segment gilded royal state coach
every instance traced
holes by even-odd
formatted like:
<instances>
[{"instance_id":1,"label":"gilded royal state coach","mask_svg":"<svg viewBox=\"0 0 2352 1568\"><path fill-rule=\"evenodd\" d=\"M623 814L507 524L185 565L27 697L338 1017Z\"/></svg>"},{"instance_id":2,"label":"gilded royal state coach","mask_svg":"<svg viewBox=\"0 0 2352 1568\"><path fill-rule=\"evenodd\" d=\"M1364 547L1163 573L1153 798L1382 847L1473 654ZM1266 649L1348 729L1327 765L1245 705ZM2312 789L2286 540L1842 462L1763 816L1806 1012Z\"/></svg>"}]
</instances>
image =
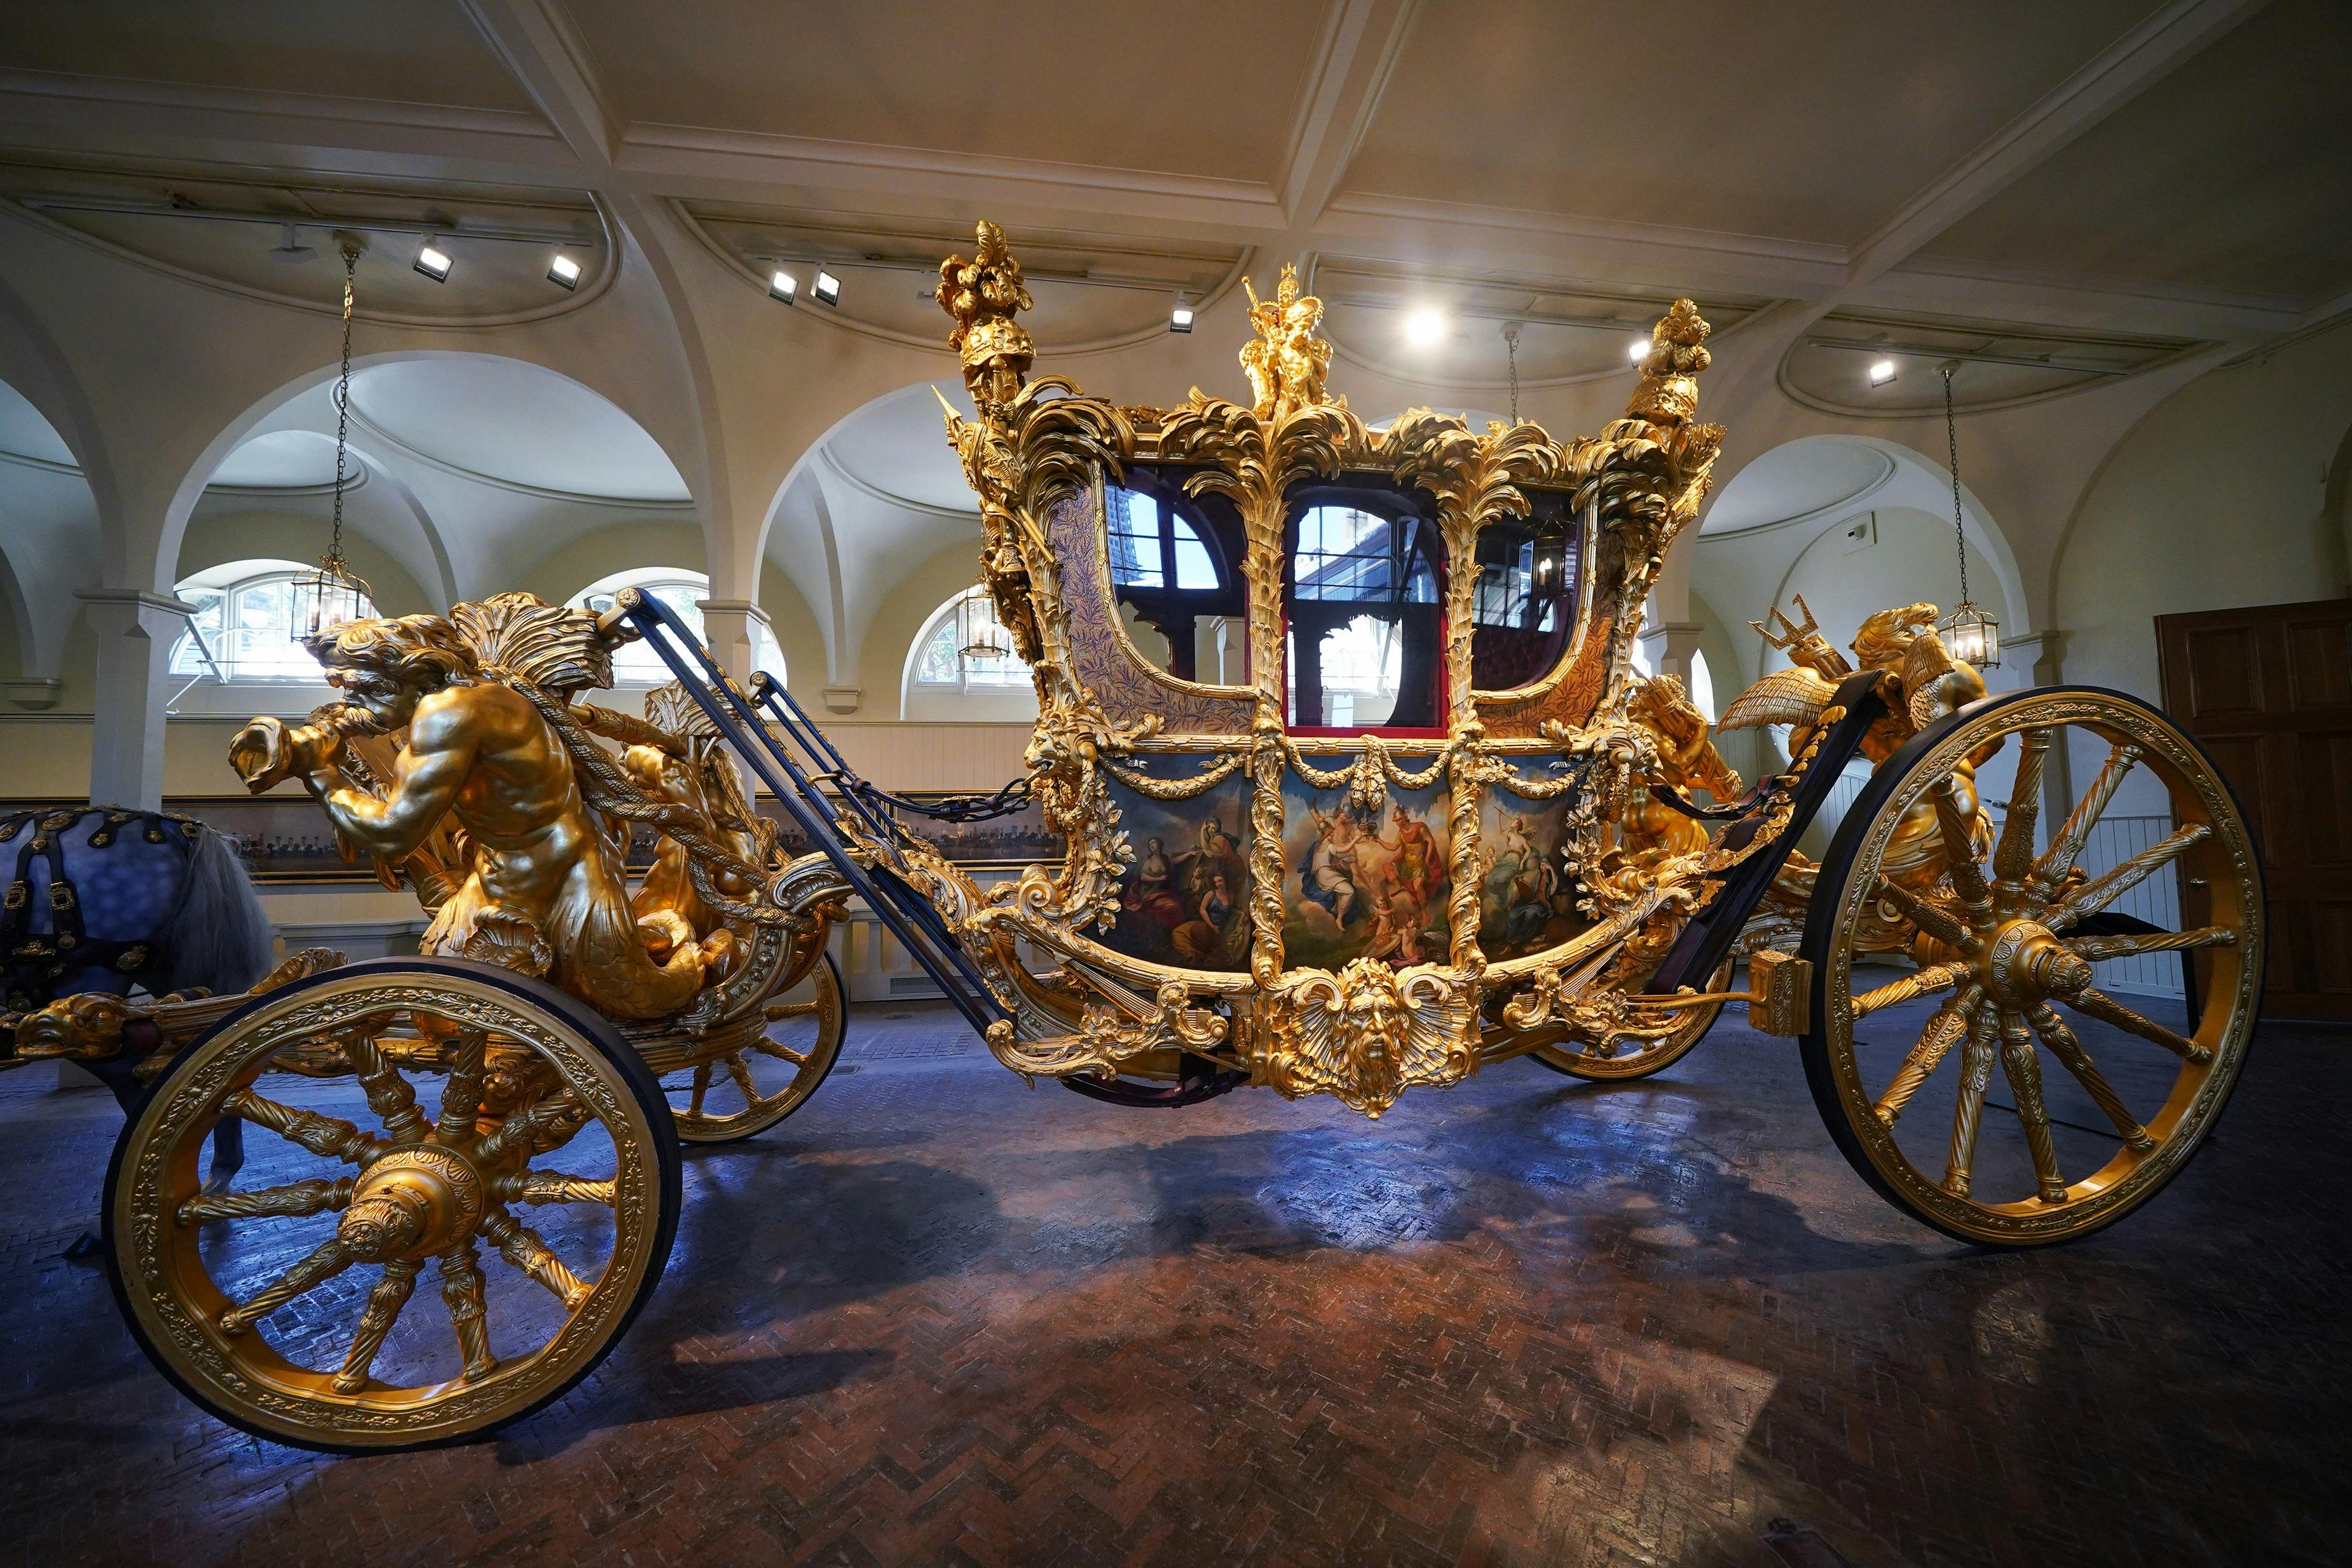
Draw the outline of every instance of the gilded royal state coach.
<instances>
[{"instance_id":1,"label":"gilded royal state coach","mask_svg":"<svg viewBox=\"0 0 2352 1568\"><path fill-rule=\"evenodd\" d=\"M842 1007L824 940L845 902L862 900L1009 1068L1122 1105L1181 1106L1246 1085L1326 1095L1370 1116L1518 1056L1582 1079L1639 1078L1680 1058L1728 1003L1794 1049L1834 1140L1877 1192L1925 1223L1973 1242L2033 1246L2106 1226L2161 1189L2213 1125L2245 1056L2262 977L2262 892L2243 817L2209 758L2159 712L2123 694L2076 687L1988 693L1919 604L1871 617L1845 655L1806 616L1767 635L1791 661L1729 706L1726 724L1788 726L1788 764L1745 789L1678 685L1635 676L1631 648L1665 552L1704 499L1722 433L1696 419L1709 327L1686 299L1658 321L1625 417L1587 439L1416 411L1375 429L1328 390L1318 303L1286 267L1240 357L1251 400L1119 407L1033 371L1021 268L993 225L939 286L975 413L945 421L981 509L981 573L1040 702L1024 775L994 793L919 803L865 781L774 682L730 679L667 606L628 591L602 616L505 594L439 616L350 622L310 643L349 699L293 727L257 719L232 758L254 789L298 780L350 847L435 912L421 957L354 965L303 955L247 997L58 1004L16 1023L20 1054L132 1058L157 1086L126 1127L108 1184L107 1250L129 1322L159 1367L222 1418L278 1439L345 1450L408 1447L480 1432L558 1398L604 1355L659 1278L677 1217L679 1140L749 1136L803 1105L840 1051ZM983 887L912 824L977 820L1037 804L1067 853ZM592 705L616 643L643 636L678 678L637 719ZM2179 954L2186 1006L2126 1001L2099 983L2100 963ZM2100 816L2120 797L2172 829L2132 853L2091 857ZM1854 758L1873 767L1818 864L1792 848ZM199 1157L225 1120L268 1130L242 1183ZM2119 897L2159 874L2178 884L2177 929L2117 914ZM742 786L740 763L810 852L793 856Z\"/></svg>"}]
</instances>

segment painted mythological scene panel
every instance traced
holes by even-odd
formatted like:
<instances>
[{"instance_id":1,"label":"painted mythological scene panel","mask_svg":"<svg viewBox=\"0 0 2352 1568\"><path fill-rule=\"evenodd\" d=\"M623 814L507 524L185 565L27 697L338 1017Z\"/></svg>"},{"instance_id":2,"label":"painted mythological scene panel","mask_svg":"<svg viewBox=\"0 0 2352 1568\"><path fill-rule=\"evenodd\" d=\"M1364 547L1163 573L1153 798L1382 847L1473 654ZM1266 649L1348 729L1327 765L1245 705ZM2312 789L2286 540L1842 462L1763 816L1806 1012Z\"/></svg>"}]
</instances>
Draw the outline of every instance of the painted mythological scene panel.
<instances>
[{"instance_id":1,"label":"painted mythological scene panel","mask_svg":"<svg viewBox=\"0 0 2352 1568\"><path fill-rule=\"evenodd\" d=\"M1377 811L1351 805L1347 789L1318 789L1291 772L1284 779L1286 967L1336 968L1367 955L1399 967L1446 959L1449 945L1446 909L1450 886L1446 789L1441 785L1416 790L1393 790Z\"/></svg>"},{"instance_id":2,"label":"painted mythological scene panel","mask_svg":"<svg viewBox=\"0 0 2352 1568\"><path fill-rule=\"evenodd\" d=\"M1480 848L1480 946L1490 960L1524 956L1561 943L1591 924L1575 906L1580 891L1569 876L1561 852L1568 800L1535 800L1504 789L1491 789L1482 801Z\"/></svg>"},{"instance_id":3,"label":"painted mythological scene panel","mask_svg":"<svg viewBox=\"0 0 2352 1568\"><path fill-rule=\"evenodd\" d=\"M1114 950L1147 961L1195 969L1237 971L1246 968L1250 946L1248 789L1245 772L1237 772L1199 795L1185 800L1159 801L1112 780L1107 785L1135 856L1123 881L1116 922L1097 938ZM1180 757L1135 758L1136 768L1158 779L1197 776L1207 758Z\"/></svg>"}]
</instances>

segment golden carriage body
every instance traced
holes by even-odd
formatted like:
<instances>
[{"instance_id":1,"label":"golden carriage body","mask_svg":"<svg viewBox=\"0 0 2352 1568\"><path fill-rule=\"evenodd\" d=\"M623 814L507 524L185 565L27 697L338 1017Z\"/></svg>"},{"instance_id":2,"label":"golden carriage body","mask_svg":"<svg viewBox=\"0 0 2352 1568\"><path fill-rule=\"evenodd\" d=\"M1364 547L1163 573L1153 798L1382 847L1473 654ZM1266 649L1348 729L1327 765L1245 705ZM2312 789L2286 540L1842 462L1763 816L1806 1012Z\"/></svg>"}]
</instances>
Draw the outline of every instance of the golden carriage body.
<instances>
[{"instance_id":1,"label":"golden carriage body","mask_svg":"<svg viewBox=\"0 0 2352 1568\"><path fill-rule=\"evenodd\" d=\"M653 1287L676 1219L677 1137L746 1135L804 1103L840 1047L839 983L821 958L826 926L851 896L866 902L1010 1068L1122 1104L1176 1107L1246 1085L1333 1097L1369 1115L1518 1055L1584 1078L1638 1076L1676 1059L1730 1001L1765 1032L1792 1037L1832 1137L1881 1195L1929 1225L1976 1242L2031 1246L2107 1225L2159 1189L2197 1147L2235 1082L2259 997L2262 897L2243 819L2208 758L2159 713L2121 694L2059 687L1994 695L1937 641L1927 605L1873 617L1846 659L1808 622L1774 634L1793 662L1731 705L1725 722L1790 724L1790 765L1743 794L1676 687L1635 676L1631 650L1664 552L1698 510L1721 433L1696 420L1707 326L1685 300L1659 321L1625 417L1586 439L1415 411L1377 429L1325 391L1318 306L1286 273L1242 357L1253 399L1121 408L1031 371L1019 265L986 224L975 256L946 263L940 290L976 413L946 422L982 508L982 574L1040 699L1026 775L994 796L913 803L860 779L781 688L728 679L667 607L634 594L539 643L471 633L484 608L459 607L457 674L427 703L386 709L356 664L347 684L408 742L374 766L383 802L432 776L438 713L469 702L530 734L597 824L635 823L660 841L667 894L633 910L645 949L565 971L585 942L561 897L509 896L503 818L373 842L384 869L455 910L436 958L296 967L252 998L195 1000L48 1027L60 1047L149 1051L159 1088L126 1129L108 1189L109 1251L128 1320L161 1368L223 1417L278 1439L354 1449L452 1440L538 1408L593 1366ZM909 826L910 812L969 820L1034 802L1068 851L983 887ZM576 664L627 636L646 637L679 678L655 724L581 704ZM263 1126L320 1168L230 1191L207 1187L197 1150L225 1117ZM341 753L325 714L305 737L259 734L240 751L249 781L307 776L348 832L375 830L320 781ZM2175 831L2095 875L2078 865L2099 815L2124 789L2163 792ZM2179 951L2190 993L2178 1029L2093 985L2098 960ZM453 1326L441 1377L387 1375L380 1361L428 1264ZM306 1357L273 1336L271 1312L324 1288L349 1290L350 1333ZM226 1282L212 1226L300 1222L323 1239L246 1260L247 1284ZM1790 848L1853 757L1877 765L1818 867ZM480 1247L525 1281L528 1354L490 1338ZM1999 1190L1978 1156L1996 1073L2021 1139L2011 1190ZM2167 1067L2112 1083L2065 1013L2097 1020ZM746 765L814 852L787 857L715 758ZM2109 905L2158 873L2179 879L2179 930L2120 919ZM528 1207L587 1217L593 1270L519 1218ZM2092 1143L2057 1142L2043 1066L2087 1101ZM667 995L685 954L705 969L675 1004L617 1021L606 998ZM2040 797L2076 754L2091 781L2044 825ZM1343 692L1326 650L1371 647L1372 686ZM268 1074L343 1085L342 1110L270 1090ZM1997 832L1975 781L1997 757L2011 782ZM814 1030L777 1057L765 1026L781 1015ZM1132 622L1158 627L1172 669L1143 657ZM784 1064L780 1086L751 1080L753 1061ZM428 1118L411 1081L442 1082ZM742 1112L706 1104L735 1084Z\"/></svg>"}]
</instances>

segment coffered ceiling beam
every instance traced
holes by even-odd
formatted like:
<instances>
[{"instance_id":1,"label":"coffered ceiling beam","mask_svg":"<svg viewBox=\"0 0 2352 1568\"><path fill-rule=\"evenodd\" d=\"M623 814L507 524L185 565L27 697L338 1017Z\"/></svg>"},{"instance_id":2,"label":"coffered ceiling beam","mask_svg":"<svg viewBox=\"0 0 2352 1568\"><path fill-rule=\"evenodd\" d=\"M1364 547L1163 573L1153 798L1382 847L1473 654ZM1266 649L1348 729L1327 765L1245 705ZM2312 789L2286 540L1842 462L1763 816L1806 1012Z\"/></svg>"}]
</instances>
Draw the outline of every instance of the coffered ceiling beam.
<instances>
[{"instance_id":1,"label":"coffered ceiling beam","mask_svg":"<svg viewBox=\"0 0 2352 1568\"><path fill-rule=\"evenodd\" d=\"M1852 283L1865 284L1914 254L2011 183L2102 120L2238 23L2263 8L2267 0L2170 0L2059 85L1909 202L1853 250L1848 267Z\"/></svg>"},{"instance_id":2,"label":"coffered ceiling beam","mask_svg":"<svg viewBox=\"0 0 2352 1568\"><path fill-rule=\"evenodd\" d=\"M1275 184L1288 229L1311 229L1335 193L1375 114L1419 9L1419 0L1332 0L1288 136Z\"/></svg>"}]
</instances>

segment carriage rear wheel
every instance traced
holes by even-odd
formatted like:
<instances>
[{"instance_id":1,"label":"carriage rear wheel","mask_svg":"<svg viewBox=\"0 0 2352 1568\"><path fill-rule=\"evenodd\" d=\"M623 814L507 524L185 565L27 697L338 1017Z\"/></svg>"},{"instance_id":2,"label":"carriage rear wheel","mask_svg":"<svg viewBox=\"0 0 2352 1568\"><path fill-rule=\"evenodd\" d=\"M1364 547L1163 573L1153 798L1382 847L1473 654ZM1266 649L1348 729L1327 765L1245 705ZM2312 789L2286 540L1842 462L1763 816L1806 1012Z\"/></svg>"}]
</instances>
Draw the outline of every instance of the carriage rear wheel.
<instances>
[{"instance_id":1,"label":"carriage rear wheel","mask_svg":"<svg viewBox=\"0 0 2352 1568\"><path fill-rule=\"evenodd\" d=\"M763 1032L719 1057L664 1075L678 1139L690 1144L723 1144L751 1137L790 1116L813 1096L837 1062L845 1035L845 987L831 954L824 954L796 984L769 1005Z\"/></svg>"},{"instance_id":2,"label":"carriage rear wheel","mask_svg":"<svg viewBox=\"0 0 2352 1568\"><path fill-rule=\"evenodd\" d=\"M1640 1079L1654 1073L1684 1058L1709 1030L1726 1004L1719 1002L1685 1009L1674 1032L1655 1040L1604 1040L1588 1047L1569 1043L1536 1047L1528 1055L1549 1069L1581 1080L1600 1082ZM1707 991L1719 992L1728 989L1736 960L1727 956L1708 981Z\"/></svg>"},{"instance_id":3,"label":"carriage rear wheel","mask_svg":"<svg viewBox=\"0 0 2352 1568\"><path fill-rule=\"evenodd\" d=\"M609 1023L554 988L492 967L453 960L394 958L328 970L259 997L184 1051L122 1131L109 1175L104 1213L106 1256L120 1306L142 1350L182 1391L224 1421L270 1440L332 1452L384 1451L450 1442L507 1424L562 1396L607 1354L660 1279L681 1201L677 1148L656 1079ZM215 1125L230 1116L276 1135L246 1142L247 1162L235 1190L205 1192L200 1154ZM415 1091L425 1077L441 1080L429 1111Z\"/></svg>"},{"instance_id":4,"label":"carriage rear wheel","mask_svg":"<svg viewBox=\"0 0 2352 1568\"><path fill-rule=\"evenodd\" d=\"M2079 1237L2119 1219L2177 1176L2217 1120L2244 1061L2260 998L2264 923L2258 863L2243 817L2210 758L2161 713L2119 692L2061 686L1990 697L1922 732L1874 774L1836 835L1809 912L1804 951L1814 966L1813 1027L1801 1044L1811 1089L1843 1153L1883 1197L1939 1231L1978 1243L2030 1247ZM1973 789L1955 770L1996 742L2014 758L2016 783L1989 853L1969 823ZM1907 920L1919 931L1912 973L1858 974L1858 932ZM1944 867L1930 883L1885 876L1890 841L1934 821ZM2063 821L2039 834L2039 794L2053 757L2095 771ZM2094 965L2136 960L2142 990L2157 991L2176 953L2186 957L2183 1000L2115 994ZM2179 918L2116 920L2116 904L2132 894L2168 917L2176 887Z\"/></svg>"}]
</instances>

